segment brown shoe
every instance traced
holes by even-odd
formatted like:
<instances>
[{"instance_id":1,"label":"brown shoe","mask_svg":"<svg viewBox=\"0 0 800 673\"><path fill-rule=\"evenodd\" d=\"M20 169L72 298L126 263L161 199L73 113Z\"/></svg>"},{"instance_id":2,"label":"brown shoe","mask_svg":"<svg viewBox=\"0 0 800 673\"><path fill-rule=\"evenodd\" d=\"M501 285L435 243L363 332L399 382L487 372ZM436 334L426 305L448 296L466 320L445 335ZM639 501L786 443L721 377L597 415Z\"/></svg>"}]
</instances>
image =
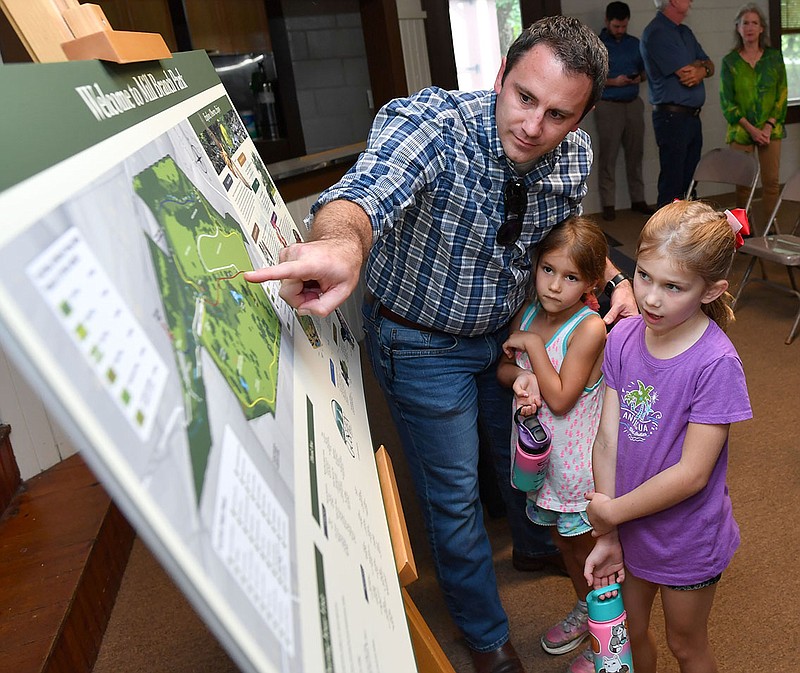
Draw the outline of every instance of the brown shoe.
<instances>
[{"instance_id":1,"label":"brown shoe","mask_svg":"<svg viewBox=\"0 0 800 673\"><path fill-rule=\"evenodd\" d=\"M607 221L611 221L615 220L616 216L615 209L613 206L605 206L602 210L602 215L603 219Z\"/></svg>"},{"instance_id":2,"label":"brown shoe","mask_svg":"<svg viewBox=\"0 0 800 673\"><path fill-rule=\"evenodd\" d=\"M554 575L569 576L562 557L560 553L540 556L529 556L513 550L512 553L512 565L517 571L526 572L541 572Z\"/></svg>"},{"instance_id":3,"label":"brown shoe","mask_svg":"<svg viewBox=\"0 0 800 673\"><path fill-rule=\"evenodd\" d=\"M497 649L487 652L478 652L474 650L470 650L476 673L526 673L524 668L511 642L507 641L504 645Z\"/></svg>"}]
</instances>

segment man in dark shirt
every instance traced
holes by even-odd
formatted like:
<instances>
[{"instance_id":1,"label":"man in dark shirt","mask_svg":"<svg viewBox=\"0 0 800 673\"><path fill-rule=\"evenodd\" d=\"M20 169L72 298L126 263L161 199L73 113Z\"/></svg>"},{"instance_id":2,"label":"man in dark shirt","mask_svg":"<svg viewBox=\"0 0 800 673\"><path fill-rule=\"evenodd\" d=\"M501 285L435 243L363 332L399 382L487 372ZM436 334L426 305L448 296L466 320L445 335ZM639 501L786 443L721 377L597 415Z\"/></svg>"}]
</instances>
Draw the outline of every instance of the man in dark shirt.
<instances>
[{"instance_id":1,"label":"man in dark shirt","mask_svg":"<svg viewBox=\"0 0 800 673\"><path fill-rule=\"evenodd\" d=\"M659 11L643 32L640 46L649 85L650 101L653 105L653 125L659 151L660 171L658 182L658 208L685 195L702 152L702 130L700 112L705 100L704 78L714 75L714 65L702 48L689 27L682 25L692 4L692 0L654 0Z\"/></svg>"},{"instance_id":2,"label":"man in dark shirt","mask_svg":"<svg viewBox=\"0 0 800 673\"><path fill-rule=\"evenodd\" d=\"M630 9L627 3L617 1L607 4L605 26L599 36L609 53L609 75L600 101L596 104L595 117L598 129L598 178L603 217L606 221L615 219L616 173L616 162L620 147L623 147L628 187L632 210L648 215L653 214L653 209L645 202L642 169L644 138L644 105L639 95L639 85L645 78L644 66L640 52L639 40L626 32L630 17Z\"/></svg>"}]
</instances>

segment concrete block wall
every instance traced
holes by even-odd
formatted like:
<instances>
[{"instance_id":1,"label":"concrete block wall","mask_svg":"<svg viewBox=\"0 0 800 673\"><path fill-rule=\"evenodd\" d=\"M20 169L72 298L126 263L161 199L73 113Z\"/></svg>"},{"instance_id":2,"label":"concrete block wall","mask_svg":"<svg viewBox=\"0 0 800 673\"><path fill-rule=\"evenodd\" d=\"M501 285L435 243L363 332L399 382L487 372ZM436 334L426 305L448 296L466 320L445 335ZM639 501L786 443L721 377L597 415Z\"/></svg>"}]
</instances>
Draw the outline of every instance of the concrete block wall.
<instances>
[{"instance_id":1,"label":"concrete block wall","mask_svg":"<svg viewBox=\"0 0 800 673\"><path fill-rule=\"evenodd\" d=\"M313 153L365 140L375 112L370 95L370 83L358 0L337 3L335 12L325 11L322 3L293 0L292 16L285 17L301 119L307 152Z\"/></svg>"},{"instance_id":2,"label":"concrete block wall","mask_svg":"<svg viewBox=\"0 0 800 673\"><path fill-rule=\"evenodd\" d=\"M691 28L701 45L719 70L723 58L734 46L734 19L742 4L741 0L699 0L693 4L685 23ZM706 100L702 113L704 151L724 146L726 123L720 110L719 95L719 75L716 74L705 82ZM657 180L659 172L658 152L653 132L651 119L652 107L649 102L646 82L639 93L645 102L645 147L643 169L647 201L654 204L657 196ZM561 0L563 14L577 17L598 32L603 28L606 2L586 2L582 0ZM783 182L800 168L800 129L795 124L787 126L787 137L782 141L781 158L781 181ZM638 38L655 14L655 6L652 0L627 0L632 12L628 32ZM630 205L621 151L617 162L616 208L626 209ZM596 176L594 172L590 178L589 192L583 203L585 213L595 213L601 210ZM597 145L597 129L591 112L581 125L592 137L595 148ZM768 1L761 0L759 4L768 18L769 14ZM724 189L711 186L707 192L701 192L699 196L710 196L715 190ZM757 203L754 212L760 214Z\"/></svg>"}]
</instances>

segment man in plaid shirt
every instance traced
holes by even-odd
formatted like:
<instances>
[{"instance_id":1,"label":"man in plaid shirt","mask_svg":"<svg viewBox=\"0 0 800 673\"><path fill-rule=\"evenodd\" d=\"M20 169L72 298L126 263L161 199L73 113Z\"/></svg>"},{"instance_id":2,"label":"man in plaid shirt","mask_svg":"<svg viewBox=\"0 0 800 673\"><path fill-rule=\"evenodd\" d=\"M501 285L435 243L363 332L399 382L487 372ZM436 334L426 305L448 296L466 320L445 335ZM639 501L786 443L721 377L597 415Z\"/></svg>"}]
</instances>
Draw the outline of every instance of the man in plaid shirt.
<instances>
[{"instance_id":1,"label":"man in plaid shirt","mask_svg":"<svg viewBox=\"0 0 800 673\"><path fill-rule=\"evenodd\" d=\"M283 280L281 296L302 314L328 315L355 290L364 263L367 292L363 310L367 349L395 420L424 514L438 577L451 615L465 637L478 673L525 673L510 641L508 621L500 601L478 491L478 423L486 432L508 513L516 556L545 560L554 553L547 532L526 520L523 494L509 486L511 391L500 386L494 375L509 321L524 301L532 267L531 252L553 226L579 211L592 161L591 139L577 126L600 95L607 73L607 51L595 35L577 19L559 16L539 20L519 36L502 62L493 90L465 93L431 88L387 104L376 116L365 151L341 181L323 193L311 209L311 240L284 248L279 265L246 274L248 281ZM628 281L618 284L606 322L637 311ZM608 262L606 278L619 281L619 272Z\"/></svg>"}]
</instances>

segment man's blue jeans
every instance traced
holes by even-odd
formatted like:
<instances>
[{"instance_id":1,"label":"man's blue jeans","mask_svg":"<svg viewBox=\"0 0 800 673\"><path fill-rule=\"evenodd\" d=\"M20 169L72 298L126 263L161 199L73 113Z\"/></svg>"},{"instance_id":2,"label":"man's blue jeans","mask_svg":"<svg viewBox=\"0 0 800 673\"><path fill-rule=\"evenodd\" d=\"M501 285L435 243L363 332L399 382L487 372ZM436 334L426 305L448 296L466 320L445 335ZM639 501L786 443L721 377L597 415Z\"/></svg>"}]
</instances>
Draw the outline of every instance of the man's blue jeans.
<instances>
[{"instance_id":1,"label":"man's blue jeans","mask_svg":"<svg viewBox=\"0 0 800 673\"><path fill-rule=\"evenodd\" d=\"M384 393L399 434L424 516L436 571L450 613L472 650L487 651L500 647L508 638L508 621L499 599L489 540L484 526L481 503L479 499L477 466L479 453L478 422L484 424L493 455L499 483L506 503L515 550L532 556L555 553L548 531L530 522L525 515L525 495L509 486L510 462L511 393L496 381L496 363L507 333L504 329L490 335L469 338L407 328L378 315L379 302L363 306L366 347L377 379Z\"/></svg>"},{"instance_id":2,"label":"man's blue jeans","mask_svg":"<svg viewBox=\"0 0 800 673\"><path fill-rule=\"evenodd\" d=\"M652 114L654 133L659 151L660 171L658 181L658 208L672 202L675 198L684 199L696 168L701 156L703 142L700 116L694 116L680 112L654 110Z\"/></svg>"}]
</instances>

